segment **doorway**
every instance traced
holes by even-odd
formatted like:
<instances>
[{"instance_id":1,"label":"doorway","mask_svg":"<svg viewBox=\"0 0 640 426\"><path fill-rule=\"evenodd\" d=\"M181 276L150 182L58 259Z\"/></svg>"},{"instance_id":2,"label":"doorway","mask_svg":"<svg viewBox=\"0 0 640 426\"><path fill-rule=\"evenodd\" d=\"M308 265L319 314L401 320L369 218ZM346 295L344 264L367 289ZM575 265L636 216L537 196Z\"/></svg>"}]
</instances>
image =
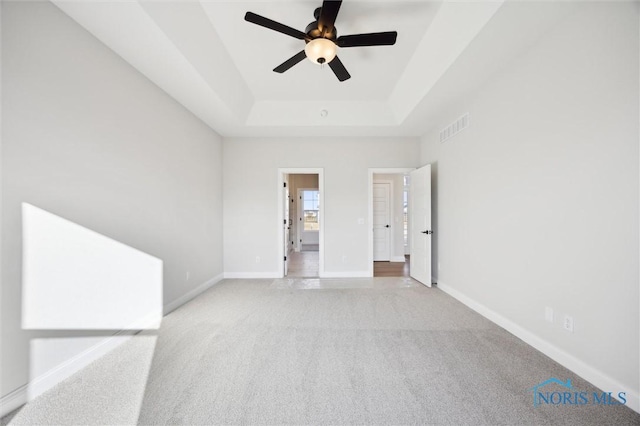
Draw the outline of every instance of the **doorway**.
<instances>
[{"instance_id":1,"label":"doorway","mask_svg":"<svg viewBox=\"0 0 640 426\"><path fill-rule=\"evenodd\" d=\"M279 246L282 251L283 266L281 270L282 277L319 277L323 275L324 269L324 228L323 224L324 208L323 169L317 168L289 168L279 170L280 189L279 193L280 223L283 228L279 230Z\"/></svg>"},{"instance_id":2,"label":"doorway","mask_svg":"<svg viewBox=\"0 0 640 426\"><path fill-rule=\"evenodd\" d=\"M410 276L410 250L409 239L410 235L409 204L409 173L415 169L408 168L376 168L369 170L369 222L372 227L369 239L369 275L375 277L380 276L395 277Z\"/></svg>"}]
</instances>

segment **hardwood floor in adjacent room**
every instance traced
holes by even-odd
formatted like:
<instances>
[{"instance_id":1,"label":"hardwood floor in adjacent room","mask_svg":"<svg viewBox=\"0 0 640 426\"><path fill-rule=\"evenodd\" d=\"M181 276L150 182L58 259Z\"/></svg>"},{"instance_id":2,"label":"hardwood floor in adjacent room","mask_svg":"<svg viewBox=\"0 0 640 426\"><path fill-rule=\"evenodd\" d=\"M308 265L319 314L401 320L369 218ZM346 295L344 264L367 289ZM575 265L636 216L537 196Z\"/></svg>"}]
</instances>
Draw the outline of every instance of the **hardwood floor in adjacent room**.
<instances>
[{"instance_id":1,"label":"hardwood floor in adjacent room","mask_svg":"<svg viewBox=\"0 0 640 426\"><path fill-rule=\"evenodd\" d=\"M302 251L300 252L289 252L289 264L287 277L319 277L319 251Z\"/></svg>"},{"instance_id":2,"label":"hardwood floor in adjacent room","mask_svg":"<svg viewBox=\"0 0 640 426\"><path fill-rule=\"evenodd\" d=\"M382 261L374 262L374 277L408 277L410 272L410 256L406 255L404 263L400 262L390 262Z\"/></svg>"}]
</instances>

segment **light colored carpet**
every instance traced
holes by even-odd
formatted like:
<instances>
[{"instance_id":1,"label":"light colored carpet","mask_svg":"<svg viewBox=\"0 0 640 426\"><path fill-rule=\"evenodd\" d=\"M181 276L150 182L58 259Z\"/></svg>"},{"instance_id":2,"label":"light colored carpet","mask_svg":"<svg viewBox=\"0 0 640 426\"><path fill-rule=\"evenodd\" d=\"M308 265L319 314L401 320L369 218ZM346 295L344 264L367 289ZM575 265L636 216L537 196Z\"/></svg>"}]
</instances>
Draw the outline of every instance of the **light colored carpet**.
<instances>
[{"instance_id":1,"label":"light colored carpet","mask_svg":"<svg viewBox=\"0 0 640 426\"><path fill-rule=\"evenodd\" d=\"M157 333L141 334L12 415L11 424L252 424L424 424L479 425L547 424L602 425L640 424L640 416L623 406L534 406L530 388L548 378L571 379L575 388L592 393L595 388L500 328L471 311L436 288L428 289L405 277L344 280L226 280L168 316Z\"/></svg>"}]
</instances>

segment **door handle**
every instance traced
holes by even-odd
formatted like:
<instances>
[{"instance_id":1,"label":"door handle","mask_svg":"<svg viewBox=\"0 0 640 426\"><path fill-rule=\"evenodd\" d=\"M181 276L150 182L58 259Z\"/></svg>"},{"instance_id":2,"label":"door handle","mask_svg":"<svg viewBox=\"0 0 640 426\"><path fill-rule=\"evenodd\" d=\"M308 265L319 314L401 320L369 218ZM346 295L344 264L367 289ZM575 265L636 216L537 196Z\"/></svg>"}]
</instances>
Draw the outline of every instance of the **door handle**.
<instances>
[{"instance_id":1,"label":"door handle","mask_svg":"<svg viewBox=\"0 0 640 426\"><path fill-rule=\"evenodd\" d=\"M388 228L391 226L387 224L385 227Z\"/></svg>"},{"instance_id":2,"label":"door handle","mask_svg":"<svg viewBox=\"0 0 640 426\"><path fill-rule=\"evenodd\" d=\"M429 230L425 231L421 231L421 233L429 235L434 233L432 232L434 231Z\"/></svg>"}]
</instances>

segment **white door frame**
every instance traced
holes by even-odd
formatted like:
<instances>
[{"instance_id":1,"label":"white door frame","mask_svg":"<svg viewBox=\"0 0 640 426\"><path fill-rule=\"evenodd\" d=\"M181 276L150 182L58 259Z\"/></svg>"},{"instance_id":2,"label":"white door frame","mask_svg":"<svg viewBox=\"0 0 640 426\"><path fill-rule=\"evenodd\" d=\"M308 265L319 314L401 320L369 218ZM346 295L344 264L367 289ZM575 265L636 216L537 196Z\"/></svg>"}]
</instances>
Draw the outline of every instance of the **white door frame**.
<instances>
[{"instance_id":1,"label":"white door frame","mask_svg":"<svg viewBox=\"0 0 640 426\"><path fill-rule=\"evenodd\" d=\"M373 188L374 174L406 174L417 169L415 168L368 168L368 226L369 230L368 235L368 276L372 278L374 273L373 258Z\"/></svg>"},{"instance_id":2,"label":"white door frame","mask_svg":"<svg viewBox=\"0 0 640 426\"><path fill-rule=\"evenodd\" d=\"M324 276L324 207L324 168L278 168L278 192L277 190L278 198L277 202L278 210L277 233L277 245L279 252L279 257L278 278L284 278L284 234L282 231L282 226L284 219L284 195L282 190L285 181L284 178L286 174L318 174L319 208L319 268L318 273L320 278Z\"/></svg>"}]
</instances>

